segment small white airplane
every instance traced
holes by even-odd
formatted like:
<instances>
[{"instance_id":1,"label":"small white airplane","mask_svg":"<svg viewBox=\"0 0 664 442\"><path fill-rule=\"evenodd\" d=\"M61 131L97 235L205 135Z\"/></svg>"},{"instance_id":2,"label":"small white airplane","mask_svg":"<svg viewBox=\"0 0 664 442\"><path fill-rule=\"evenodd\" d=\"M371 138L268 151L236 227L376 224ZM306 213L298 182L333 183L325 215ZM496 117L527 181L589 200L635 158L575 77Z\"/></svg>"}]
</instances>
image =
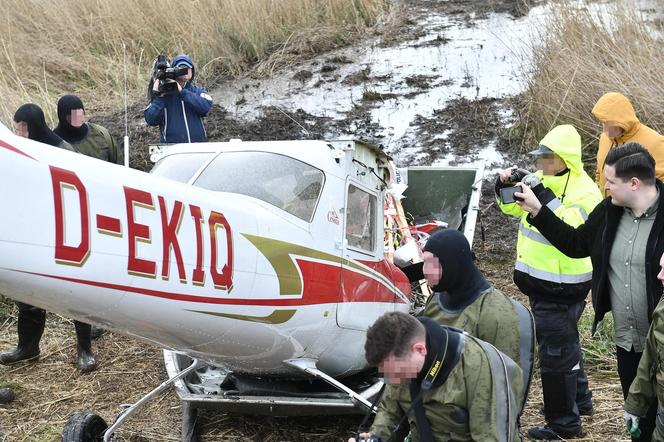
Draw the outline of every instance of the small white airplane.
<instances>
[{"instance_id":1,"label":"small white airplane","mask_svg":"<svg viewBox=\"0 0 664 442\"><path fill-rule=\"evenodd\" d=\"M285 377L318 376L368 407L379 386L375 385L360 395L338 380L366 369L363 346L367 327L386 311L408 311L411 302L410 283L400 269L384 258L383 204L386 188L395 176L388 156L369 144L353 141L293 141L202 143L159 148L152 154L157 163L150 174L111 164L19 137L0 124L0 294L72 318L135 337L190 358L194 361L129 409L108 429L89 415L71 420L63 440L108 440L120 424L146 400L206 363L236 374ZM98 434L90 436L92 426Z\"/></svg>"}]
</instances>

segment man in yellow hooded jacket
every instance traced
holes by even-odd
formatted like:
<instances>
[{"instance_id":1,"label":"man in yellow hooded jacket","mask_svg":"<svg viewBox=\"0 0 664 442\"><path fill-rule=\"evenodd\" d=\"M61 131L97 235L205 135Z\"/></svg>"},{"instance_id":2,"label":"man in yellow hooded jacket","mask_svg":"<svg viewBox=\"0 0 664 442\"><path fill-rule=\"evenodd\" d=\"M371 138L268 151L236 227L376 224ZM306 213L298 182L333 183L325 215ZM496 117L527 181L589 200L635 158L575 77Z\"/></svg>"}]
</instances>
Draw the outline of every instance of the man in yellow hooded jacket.
<instances>
[{"instance_id":1,"label":"man in yellow hooded jacket","mask_svg":"<svg viewBox=\"0 0 664 442\"><path fill-rule=\"evenodd\" d=\"M592 114L603 124L603 131L600 136L597 154L597 165L595 179L604 197L608 196L605 189L606 179L603 172L606 157L610 149L623 145L628 142L637 142L645 147L656 161L656 177L664 181L664 136L646 125L640 122L629 99L622 94L615 92L610 92L605 94L600 98L592 109Z\"/></svg>"},{"instance_id":2,"label":"man in yellow hooded jacket","mask_svg":"<svg viewBox=\"0 0 664 442\"><path fill-rule=\"evenodd\" d=\"M575 259L568 257L558 250L533 226L527 220L527 213L514 203L505 203L498 197L499 208L506 214L520 218L517 245L517 257L514 273L514 282L529 299L536 326L546 426L532 428L527 432L531 438L555 440L577 436L582 433L580 415L592 414L592 396L583 367L577 323L585 307L585 299L591 287L592 266L589 258ZM589 214L601 200L601 194L591 178L584 172L581 156L581 137L572 125L562 125L554 128L542 139L538 148L529 153L537 157L537 172L524 177L527 171L519 174L515 167L501 171L496 184L496 194L500 195L501 188L513 185L510 181L522 181L532 187L540 202L554 212L557 217L574 226L582 225ZM519 176L510 180L515 171Z\"/></svg>"}]
</instances>

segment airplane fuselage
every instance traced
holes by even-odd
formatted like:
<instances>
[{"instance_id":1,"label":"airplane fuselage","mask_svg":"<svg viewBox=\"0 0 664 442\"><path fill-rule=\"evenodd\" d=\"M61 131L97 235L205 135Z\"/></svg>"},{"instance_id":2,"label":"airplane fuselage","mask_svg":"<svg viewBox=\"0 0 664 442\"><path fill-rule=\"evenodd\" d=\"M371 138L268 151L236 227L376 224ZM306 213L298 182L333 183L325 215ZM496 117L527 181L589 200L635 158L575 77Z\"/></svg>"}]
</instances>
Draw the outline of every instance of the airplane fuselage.
<instances>
[{"instance_id":1,"label":"airplane fuselage","mask_svg":"<svg viewBox=\"0 0 664 442\"><path fill-rule=\"evenodd\" d=\"M206 159L180 182L153 174L128 169L14 136L4 129L0 131L0 211L0 292L17 300L151 342L241 373L276 374L292 372L282 361L302 357L318 359L318 367L333 376L348 374L364 368L363 346L366 327L385 311L409 309L409 284L402 273L382 257L382 196L380 187L347 173L356 166L322 142L293 142L293 158L310 157L325 178L310 218L284 203L233 192L206 189L196 183L225 174L220 153L240 154L248 148L225 143L184 146L177 154L200 153ZM361 188L378 201L373 214L380 225L372 227L371 242L349 246L346 216L348 185ZM250 148L284 156L289 154L288 146L265 142ZM249 177L259 183L262 176Z\"/></svg>"}]
</instances>

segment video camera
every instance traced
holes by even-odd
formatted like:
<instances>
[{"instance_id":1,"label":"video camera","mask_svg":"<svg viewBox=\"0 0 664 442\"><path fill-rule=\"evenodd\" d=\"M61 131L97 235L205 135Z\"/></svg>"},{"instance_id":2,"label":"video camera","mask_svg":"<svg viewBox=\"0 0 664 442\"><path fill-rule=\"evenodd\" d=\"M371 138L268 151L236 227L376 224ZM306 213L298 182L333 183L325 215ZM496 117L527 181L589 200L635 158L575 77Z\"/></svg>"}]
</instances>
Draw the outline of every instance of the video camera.
<instances>
[{"instance_id":1,"label":"video camera","mask_svg":"<svg viewBox=\"0 0 664 442\"><path fill-rule=\"evenodd\" d=\"M164 54L160 54L155 60L153 67L153 81L158 81L158 94L161 96L175 94L179 91L176 79L187 74L189 69L186 67L172 67L166 56Z\"/></svg>"}]
</instances>

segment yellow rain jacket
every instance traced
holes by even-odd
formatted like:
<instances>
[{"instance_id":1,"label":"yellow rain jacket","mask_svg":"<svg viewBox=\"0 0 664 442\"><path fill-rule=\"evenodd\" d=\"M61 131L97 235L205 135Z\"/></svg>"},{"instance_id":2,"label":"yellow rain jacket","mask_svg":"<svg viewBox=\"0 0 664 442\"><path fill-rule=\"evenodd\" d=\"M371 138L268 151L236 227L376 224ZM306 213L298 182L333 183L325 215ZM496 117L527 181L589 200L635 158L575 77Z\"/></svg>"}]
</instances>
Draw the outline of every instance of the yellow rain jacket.
<instances>
[{"instance_id":1,"label":"yellow rain jacket","mask_svg":"<svg viewBox=\"0 0 664 442\"><path fill-rule=\"evenodd\" d=\"M624 131L620 137L613 139L609 138L605 133L601 133L597 154L597 167L595 180L599 186L603 196L607 196L604 186L606 181L603 171L606 157L610 149L624 144L628 142L637 142L643 145L650 153L656 161L656 177L664 181L664 137L654 130L639 121L633 107L628 98L618 92L610 92L603 95L597 102L591 112L599 121L621 127Z\"/></svg>"},{"instance_id":2,"label":"yellow rain jacket","mask_svg":"<svg viewBox=\"0 0 664 442\"><path fill-rule=\"evenodd\" d=\"M500 209L506 214L520 218L514 279L520 290L527 296L553 302L571 303L584 299L590 289L592 274L591 258L573 259L565 255L557 249L533 226L528 223L527 218L528 213L522 210L516 203L504 204L497 198ZM539 142L561 157L567 165L569 172L559 176L543 175L541 170L536 172L544 186L552 191L557 197L546 205L561 219L571 226L576 227L584 223L588 215L602 199L601 194L591 178L584 172L581 155L581 137L572 125L559 125L552 130Z\"/></svg>"}]
</instances>

